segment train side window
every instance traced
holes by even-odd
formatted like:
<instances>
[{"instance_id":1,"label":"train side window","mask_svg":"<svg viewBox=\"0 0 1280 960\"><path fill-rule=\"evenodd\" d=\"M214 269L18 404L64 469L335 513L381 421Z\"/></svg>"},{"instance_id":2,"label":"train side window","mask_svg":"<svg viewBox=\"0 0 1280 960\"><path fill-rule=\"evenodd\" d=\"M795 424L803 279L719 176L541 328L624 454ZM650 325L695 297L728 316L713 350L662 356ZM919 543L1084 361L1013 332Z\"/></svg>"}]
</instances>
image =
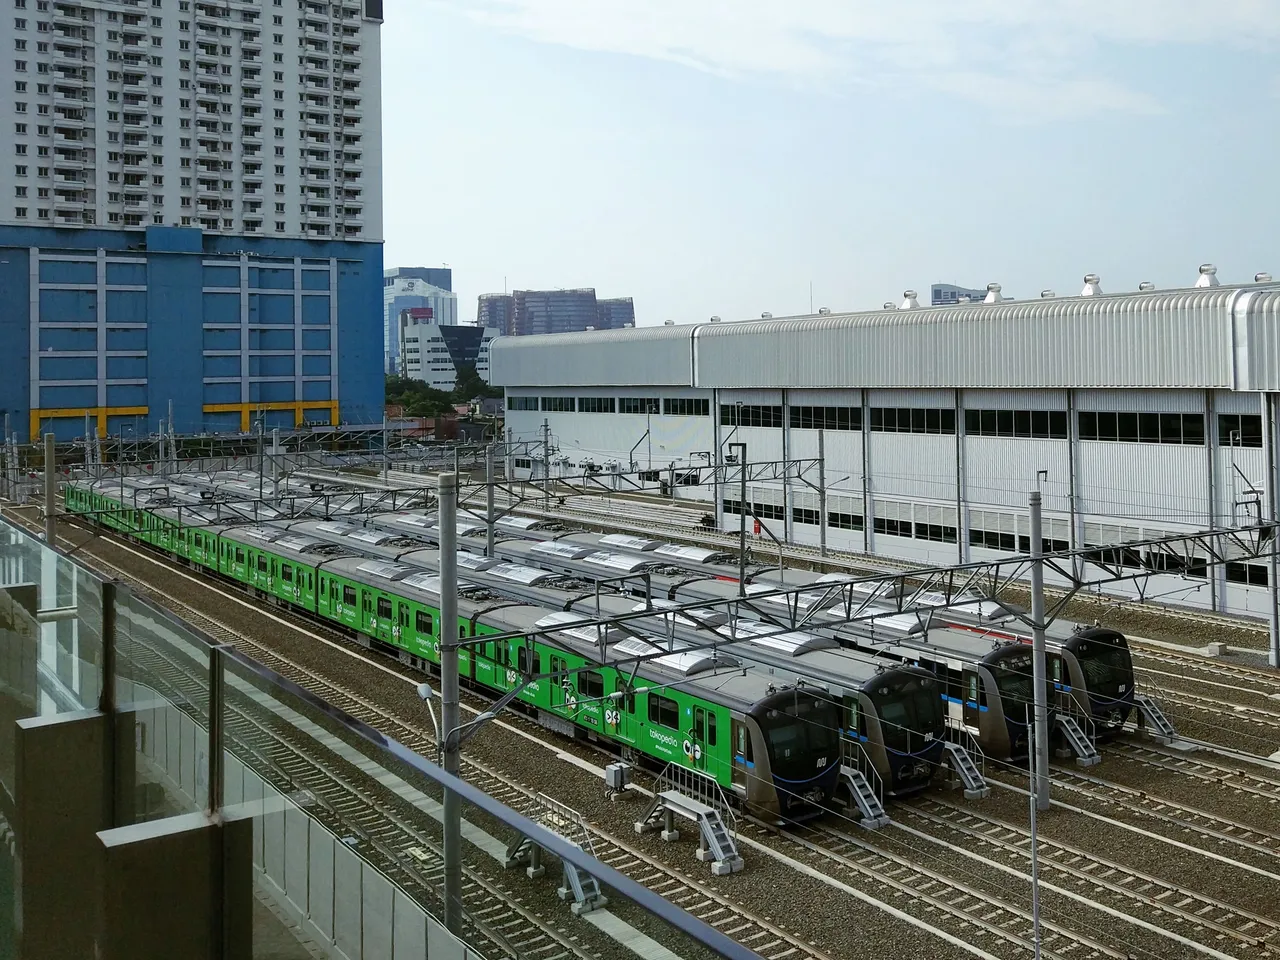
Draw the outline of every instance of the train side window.
<instances>
[{"instance_id":1,"label":"train side window","mask_svg":"<svg viewBox=\"0 0 1280 960\"><path fill-rule=\"evenodd\" d=\"M390 599L380 596L377 600L377 615L379 618L390 619L392 615L392 609Z\"/></svg>"},{"instance_id":2,"label":"train side window","mask_svg":"<svg viewBox=\"0 0 1280 960\"><path fill-rule=\"evenodd\" d=\"M529 650L524 646L518 647L517 662L518 670L523 674L528 674L529 658Z\"/></svg>"},{"instance_id":3,"label":"train side window","mask_svg":"<svg viewBox=\"0 0 1280 960\"><path fill-rule=\"evenodd\" d=\"M419 634L432 635L434 631L431 615L424 611L417 611L415 618L415 626L416 630Z\"/></svg>"},{"instance_id":4,"label":"train side window","mask_svg":"<svg viewBox=\"0 0 1280 960\"><path fill-rule=\"evenodd\" d=\"M859 702L855 699L848 700L847 721L847 733L854 735L859 734L860 717Z\"/></svg>"},{"instance_id":5,"label":"train side window","mask_svg":"<svg viewBox=\"0 0 1280 960\"><path fill-rule=\"evenodd\" d=\"M968 679L967 700L977 705L979 697L979 677L975 674L969 674Z\"/></svg>"},{"instance_id":6,"label":"train side window","mask_svg":"<svg viewBox=\"0 0 1280 960\"><path fill-rule=\"evenodd\" d=\"M707 717L707 744L713 747L717 745L717 719L714 712L708 712Z\"/></svg>"},{"instance_id":7,"label":"train side window","mask_svg":"<svg viewBox=\"0 0 1280 960\"><path fill-rule=\"evenodd\" d=\"M356 602L356 592L353 586L345 585L343 587L343 604L350 606L355 606Z\"/></svg>"},{"instance_id":8,"label":"train side window","mask_svg":"<svg viewBox=\"0 0 1280 960\"><path fill-rule=\"evenodd\" d=\"M541 657L540 652L535 649L532 655L532 672L535 676L541 674Z\"/></svg>"},{"instance_id":9,"label":"train side window","mask_svg":"<svg viewBox=\"0 0 1280 960\"><path fill-rule=\"evenodd\" d=\"M630 688L626 688L622 701L624 710L630 714L634 715L636 711L636 700L634 691Z\"/></svg>"},{"instance_id":10,"label":"train side window","mask_svg":"<svg viewBox=\"0 0 1280 960\"><path fill-rule=\"evenodd\" d=\"M678 704L673 700L651 692L648 696L648 716L649 722L672 729L678 729L679 721L679 711Z\"/></svg>"},{"instance_id":11,"label":"train side window","mask_svg":"<svg viewBox=\"0 0 1280 960\"><path fill-rule=\"evenodd\" d=\"M748 762L753 761L752 752L751 741L745 724L734 720L733 731L734 729L734 752L744 760Z\"/></svg>"},{"instance_id":12,"label":"train side window","mask_svg":"<svg viewBox=\"0 0 1280 960\"><path fill-rule=\"evenodd\" d=\"M265 573L267 570L267 560L265 555L259 555L257 561L257 565L259 572Z\"/></svg>"},{"instance_id":13,"label":"train side window","mask_svg":"<svg viewBox=\"0 0 1280 960\"><path fill-rule=\"evenodd\" d=\"M293 568L288 564L281 564L280 572L281 580L288 583L293 583Z\"/></svg>"},{"instance_id":14,"label":"train side window","mask_svg":"<svg viewBox=\"0 0 1280 960\"><path fill-rule=\"evenodd\" d=\"M245 564L245 554L243 548L237 548L235 551L235 559L237 564Z\"/></svg>"},{"instance_id":15,"label":"train side window","mask_svg":"<svg viewBox=\"0 0 1280 960\"><path fill-rule=\"evenodd\" d=\"M578 674L578 689L583 696L592 699L598 699L604 696L604 682L603 677L600 673L593 671L585 671Z\"/></svg>"}]
</instances>

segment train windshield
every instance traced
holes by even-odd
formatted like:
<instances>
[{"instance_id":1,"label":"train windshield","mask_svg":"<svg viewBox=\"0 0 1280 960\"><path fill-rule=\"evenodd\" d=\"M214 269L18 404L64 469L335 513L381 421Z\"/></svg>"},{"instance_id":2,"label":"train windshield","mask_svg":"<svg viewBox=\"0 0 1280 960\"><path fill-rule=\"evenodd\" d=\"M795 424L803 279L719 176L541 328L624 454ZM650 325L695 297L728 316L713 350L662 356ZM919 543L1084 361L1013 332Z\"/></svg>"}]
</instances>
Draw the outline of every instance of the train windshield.
<instances>
[{"instance_id":1,"label":"train windshield","mask_svg":"<svg viewBox=\"0 0 1280 960\"><path fill-rule=\"evenodd\" d=\"M1130 654L1126 646L1101 640L1086 640L1076 643L1073 650L1080 664L1088 689L1092 693L1109 694L1113 695L1121 692L1121 688L1132 689L1133 675Z\"/></svg>"},{"instance_id":2,"label":"train windshield","mask_svg":"<svg viewBox=\"0 0 1280 960\"><path fill-rule=\"evenodd\" d=\"M886 675L869 693L878 715L885 744L888 749L904 753L916 753L933 740L942 738L944 721L943 703L934 677L903 673L898 675Z\"/></svg>"},{"instance_id":3,"label":"train windshield","mask_svg":"<svg viewBox=\"0 0 1280 960\"><path fill-rule=\"evenodd\" d=\"M1014 722L1027 723L1029 705L1034 701L1033 662L1030 651L1012 647L996 659L987 661L993 673L1007 719Z\"/></svg>"},{"instance_id":4,"label":"train windshield","mask_svg":"<svg viewBox=\"0 0 1280 960\"><path fill-rule=\"evenodd\" d=\"M804 781L811 779L839 761L838 727L840 722L840 709L833 701L804 693L797 693L789 697L775 701L757 717L767 745L773 774L785 780Z\"/></svg>"}]
</instances>

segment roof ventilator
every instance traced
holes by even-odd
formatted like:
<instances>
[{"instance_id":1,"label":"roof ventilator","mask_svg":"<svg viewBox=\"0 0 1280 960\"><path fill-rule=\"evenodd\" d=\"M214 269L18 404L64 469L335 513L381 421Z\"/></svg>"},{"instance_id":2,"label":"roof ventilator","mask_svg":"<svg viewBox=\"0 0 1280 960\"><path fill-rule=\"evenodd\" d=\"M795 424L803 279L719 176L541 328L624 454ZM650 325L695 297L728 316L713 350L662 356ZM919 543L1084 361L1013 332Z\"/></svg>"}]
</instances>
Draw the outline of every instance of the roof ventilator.
<instances>
[{"instance_id":1,"label":"roof ventilator","mask_svg":"<svg viewBox=\"0 0 1280 960\"><path fill-rule=\"evenodd\" d=\"M1199 277L1195 283L1195 287L1199 288L1220 286L1220 282L1217 278L1217 269L1215 265L1211 264L1202 264L1199 268Z\"/></svg>"},{"instance_id":2,"label":"roof ventilator","mask_svg":"<svg viewBox=\"0 0 1280 960\"><path fill-rule=\"evenodd\" d=\"M718 323L722 322L722 318L718 315L714 315L710 317L710 323Z\"/></svg>"},{"instance_id":3,"label":"roof ventilator","mask_svg":"<svg viewBox=\"0 0 1280 960\"><path fill-rule=\"evenodd\" d=\"M769 311L761 312L761 319L773 319L773 314Z\"/></svg>"},{"instance_id":4,"label":"roof ventilator","mask_svg":"<svg viewBox=\"0 0 1280 960\"><path fill-rule=\"evenodd\" d=\"M1100 285L1100 279L1098 275L1090 273L1084 277L1084 287L1080 295L1086 297L1104 295Z\"/></svg>"},{"instance_id":5,"label":"roof ventilator","mask_svg":"<svg viewBox=\"0 0 1280 960\"><path fill-rule=\"evenodd\" d=\"M1052 299L1056 297L1056 292L1050 289L1046 289L1041 291L1040 295L1041 299Z\"/></svg>"},{"instance_id":6,"label":"roof ventilator","mask_svg":"<svg viewBox=\"0 0 1280 960\"><path fill-rule=\"evenodd\" d=\"M1000 283L992 282L987 285L987 293L983 302L986 304L1000 303L1003 299L1001 292L1002 288Z\"/></svg>"},{"instance_id":7,"label":"roof ventilator","mask_svg":"<svg viewBox=\"0 0 1280 960\"><path fill-rule=\"evenodd\" d=\"M823 316L828 316L832 314L831 308L823 306L818 308L818 315Z\"/></svg>"},{"instance_id":8,"label":"roof ventilator","mask_svg":"<svg viewBox=\"0 0 1280 960\"><path fill-rule=\"evenodd\" d=\"M1271 273L1263 271L1255 274L1254 281L1256 283L1269 283L1273 281L1273 277Z\"/></svg>"},{"instance_id":9,"label":"roof ventilator","mask_svg":"<svg viewBox=\"0 0 1280 960\"><path fill-rule=\"evenodd\" d=\"M896 303L892 301L885 301L882 306L883 309L888 310L893 310L897 309Z\"/></svg>"},{"instance_id":10,"label":"roof ventilator","mask_svg":"<svg viewBox=\"0 0 1280 960\"><path fill-rule=\"evenodd\" d=\"M664 321L664 326L675 326L675 321L669 319Z\"/></svg>"},{"instance_id":11,"label":"roof ventilator","mask_svg":"<svg viewBox=\"0 0 1280 960\"><path fill-rule=\"evenodd\" d=\"M917 298L917 291L913 290L906 290L903 295L904 299L899 309L904 310L911 310L920 308L920 304Z\"/></svg>"},{"instance_id":12,"label":"roof ventilator","mask_svg":"<svg viewBox=\"0 0 1280 960\"><path fill-rule=\"evenodd\" d=\"M1144 292L1150 292L1155 290L1155 284L1150 281L1141 281L1138 287L1138 290Z\"/></svg>"}]
</instances>

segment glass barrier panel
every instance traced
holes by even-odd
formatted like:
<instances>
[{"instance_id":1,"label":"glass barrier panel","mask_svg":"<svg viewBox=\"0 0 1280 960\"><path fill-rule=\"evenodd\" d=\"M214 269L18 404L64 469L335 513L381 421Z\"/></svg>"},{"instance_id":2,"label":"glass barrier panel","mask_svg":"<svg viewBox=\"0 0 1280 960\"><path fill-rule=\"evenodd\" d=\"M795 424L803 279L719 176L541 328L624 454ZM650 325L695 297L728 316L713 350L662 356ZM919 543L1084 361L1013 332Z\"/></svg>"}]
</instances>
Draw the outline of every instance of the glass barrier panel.
<instances>
[{"instance_id":1,"label":"glass barrier panel","mask_svg":"<svg viewBox=\"0 0 1280 960\"><path fill-rule=\"evenodd\" d=\"M117 594L115 699L117 716L118 786L117 825L142 822L207 809L209 754L209 642L200 634L123 588Z\"/></svg>"}]
</instances>

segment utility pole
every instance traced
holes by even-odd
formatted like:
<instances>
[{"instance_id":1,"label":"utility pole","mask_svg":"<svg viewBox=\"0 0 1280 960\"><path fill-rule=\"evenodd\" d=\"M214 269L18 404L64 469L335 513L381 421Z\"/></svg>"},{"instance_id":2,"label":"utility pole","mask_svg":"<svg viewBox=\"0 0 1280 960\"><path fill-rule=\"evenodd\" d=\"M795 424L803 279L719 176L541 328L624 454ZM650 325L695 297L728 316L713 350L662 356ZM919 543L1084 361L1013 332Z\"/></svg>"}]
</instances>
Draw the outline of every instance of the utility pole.
<instances>
[{"instance_id":1,"label":"utility pole","mask_svg":"<svg viewBox=\"0 0 1280 960\"><path fill-rule=\"evenodd\" d=\"M825 558L828 554L827 547L827 496L825 476L825 429L820 429L818 433L818 485L820 548L820 556Z\"/></svg>"},{"instance_id":2,"label":"utility pole","mask_svg":"<svg viewBox=\"0 0 1280 960\"><path fill-rule=\"evenodd\" d=\"M272 454L273 472L273 502L279 503L280 499L279 483L280 475L279 457L280 453L280 448L279 427L273 428Z\"/></svg>"},{"instance_id":3,"label":"utility pole","mask_svg":"<svg viewBox=\"0 0 1280 960\"><path fill-rule=\"evenodd\" d=\"M165 472L165 461L166 457L165 446L165 436L166 424L164 419L159 420L157 461L158 468L158 475L163 476Z\"/></svg>"},{"instance_id":4,"label":"utility pole","mask_svg":"<svg viewBox=\"0 0 1280 960\"><path fill-rule=\"evenodd\" d=\"M1034 751L1034 791L1038 808L1043 811L1048 809L1050 804L1048 772L1049 767L1048 748L1048 721L1044 586L1043 579L1043 549L1041 503L1041 493L1037 490L1029 494L1031 579L1031 609L1033 640L1034 736L1030 746Z\"/></svg>"},{"instance_id":5,"label":"utility pole","mask_svg":"<svg viewBox=\"0 0 1280 960\"><path fill-rule=\"evenodd\" d=\"M543 482L544 504L544 509L549 509L550 505L550 456L549 433L549 420L545 417L542 429L543 439L543 453L544 473Z\"/></svg>"},{"instance_id":6,"label":"utility pole","mask_svg":"<svg viewBox=\"0 0 1280 960\"><path fill-rule=\"evenodd\" d=\"M1038 805L1035 784L1038 771L1037 749L1038 741L1034 724L1028 724L1030 739L1029 748L1030 772L1033 787L1029 794L1031 846L1031 882L1034 960L1041 960L1041 932L1039 894L1038 848Z\"/></svg>"},{"instance_id":7,"label":"utility pole","mask_svg":"<svg viewBox=\"0 0 1280 960\"><path fill-rule=\"evenodd\" d=\"M4 485L6 498L15 499L14 482L12 484L15 461L10 441L11 436L10 427L10 414L4 413L4 434L2 441L4 452Z\"/></svg>"},{"instance_id":8,"label":"utility pole","mask_svg":"<svg viewBox=\"0 0 1280 960\"><path fill-rule=\"evenodd\" d=\"M264 422L260 418L257 424L257 454L259 478L259 482L258 499L259 503L255 505L255 519L264 495L265 458L264 441Z\"/></svg>"},{"instance_id":9,"label":"utility pole","mask_svg":"<svg viewBox=\"0 0 1280 960\"><path fill-rule=\"evenodd\" d=\"M485 448L486 463L485 467L486 489L487 532L486 557L492 559L494 555L495 525L495 495L494 472L494 456L493 443L488 443Z\"/></svg>"},{"instance_id":10,"label":"utility pole","mask_svg":"<svg viewBox=\"0 0 1280 960\"><path fill-rule=\"evenodd\" d=\"M44 527L46 545L53 547L56 543L56 513L57 481L55 455L55 433L47 432L44 436Z\"/></svg>"},{"instance_id":11,"label":"utility pole","mask_svg":"<svg viewBox=\"0 0 1280 960\"><path fill-rule=\"evenodd\" d=\"M457 493L457 474L441 474L438 478L438 512L440 535L440 597L439 661L441 670L442 734L442 752L444 772L457 777L460 770L460 718L456 555L457 547L456 503ZM457 792L446 787L443 798L443 835L445 927L456 936L460 935L462 926L461 879L461 803Z\"/></svg>"},{"instance_id":12,"label":"utility pole","mask_svg":"<svg viewBox=\"0 0 1280 960\"><path fill-rule=\"evenodd\" d=\"M1276 490L1276 482L1280 475L1280 453L1277 449L1277 422L1276 393L1267 393L1262 396L1262 421L1265 451L1266 479L1263 485L1267 501L1266 505L1267 519L1273 523L1280 521L1280 490ZM1273 534L1268 560L1268 582L1269 662L1272 667L1280 667L1280 573L1280 565L1277 561L1277 550L1280 546L1280 539Z\"/></svg>"},{"instance_id":13,"label":"utility pole","mask_svg":"<svg viewBox=\"0 0 1280 960\"><path fill-rule=\"evenodd\" d=\"M93 415L86 411L84 418L84 422L85 430L84 434L85 446L84 463L87 468L92 461L92 440L91 435L93 419Z\"/></svg>"},{"instance_id":14,"label":"utility pole","mask_svg":"<svg viewBox=\"0 0 1280 960\"><path fill-rule=\"evenodd\" d=\"M739 506L739 596L745 596L745 578L747 549L746 545L747 489L747 446L745 442L736 442L729 444L729 449L737 449L739 453L739 491L740 495Z\"/></svg>"},{"instance_id":15,"label":"utility pole","mask_svg":"<svg viewBox=\"0 0 1280 960\"><path fill-rule=\"evenodd\" d=\"M383 482L384 486L389 486L389 464L390 462L388 441L389 437L389 420L384 412L383 425L383 440L382 449L383 455Z\"/></svg>"}]
</instances>

